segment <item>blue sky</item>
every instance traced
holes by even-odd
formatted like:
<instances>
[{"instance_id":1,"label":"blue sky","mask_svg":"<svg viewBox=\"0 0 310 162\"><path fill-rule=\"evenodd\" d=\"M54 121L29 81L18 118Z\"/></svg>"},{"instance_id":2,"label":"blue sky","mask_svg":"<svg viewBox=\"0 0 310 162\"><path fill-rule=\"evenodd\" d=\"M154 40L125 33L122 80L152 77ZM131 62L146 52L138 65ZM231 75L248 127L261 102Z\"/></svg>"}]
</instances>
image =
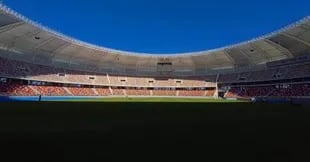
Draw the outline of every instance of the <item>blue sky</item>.
<instances>
[{"instance_id":1,"label":"blue sky","mask_svg":"<svg viewBox=\"0 0 310 162\"><path fill-rule=\"evenodd\" d=\"M248 40L273 31L279 28L294 22L306 16L310 15L310 0L3 0L6 5L29 18L42 24L65 34L93 44L115 49L128 51L152 53L174 53L196 51L212 49Z\"/></svg>"}]
</instances>

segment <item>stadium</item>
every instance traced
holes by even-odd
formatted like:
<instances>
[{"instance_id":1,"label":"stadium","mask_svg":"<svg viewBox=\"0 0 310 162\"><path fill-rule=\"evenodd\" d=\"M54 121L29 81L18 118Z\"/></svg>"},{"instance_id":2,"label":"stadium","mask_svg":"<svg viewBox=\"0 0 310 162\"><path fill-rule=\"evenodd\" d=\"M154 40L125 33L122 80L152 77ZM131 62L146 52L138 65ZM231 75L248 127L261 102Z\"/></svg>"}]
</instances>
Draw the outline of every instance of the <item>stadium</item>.
<instances>
[{"instance_id":1,"label":"stadium","mask_svg":"<svg viewBox=\"0 0 310 162\"><path fill-rule=\"evenodd\" d=\"M310 99L310 19L305 1L301 5L305 6L306 13L295 17L293 22L303 17L303 19L272 32L250 40L218 48L193 52L159 54L155 52L138 52L99 45L71 37L39 24L5 5L0 0L0 141L2 149L1 154L2 159L21 161L109 161L127 161L131 160L148 161L194 161L204 159L203 161L279 161L309 161L307 148L309 139L310 111L309 107ZM16 0L15 5L25 9L28 2L31 10L36 3L41 3L37 9L32 9L34 14L39 15L43 6L49 8L56 16L56 23L62 23L57 16L70 12L67 5L78 3L83 10L86 4L96 5L98 12L107 9L105 13L113 16L114 12L134 6L148 10L154 3L143 1L122 1L122 6L117 1L99 0L93 4L89 1L49 1L54 4L61 2L65 13L56 13L53 5L47 6L45 1L24 2ZM158 12L167 3L172 3L165 7L170 13L181 9L182 14L189 14L184 11L184 5L220 7L208 12L226 16L231 12L237 12L238 1L226 1L218 6L218 0L214 6L208 1L190 1L185 3L163 0L156 5L154 12ZM265 3L260 0L243 6L244 0L239 7L246 8L252 21L259 21L252 10L254 5L269 6L272 2ZM274 7L285 6L289 8L289 14L298 9L284 2L273 2L272 11L264 13L261 17L278 12ZM110 6L102 6L115 2L115 11L108 10ZM255 33L258 29L255 25L247 24ZM259 14L266 8L257 7ZM276 15L287 20L286 15ZM69 27L69 21L62 24Z\"/></svg>"},{"instance_id":2,"label":"stadium","mask_svg":"<svg viewBox=\"0 0 310 162\"><path fill-rule=\"evenodd\" d=\"M258 100L262 98L295 99L306 98L310 96L310 18L308 17L272 33L238 44L212 50L189 53L184 53L161 55L128 52L110 49L83 42L54 31L30 20L2 4L0 12L0 48L0 63L1 73L0 94L5 97L37 100L39 95L46 99L96 99L104 97L117 97L121 98L128 97L195 98L216 99L220 98L233 99Z\"/></svg>"}]
</instances>

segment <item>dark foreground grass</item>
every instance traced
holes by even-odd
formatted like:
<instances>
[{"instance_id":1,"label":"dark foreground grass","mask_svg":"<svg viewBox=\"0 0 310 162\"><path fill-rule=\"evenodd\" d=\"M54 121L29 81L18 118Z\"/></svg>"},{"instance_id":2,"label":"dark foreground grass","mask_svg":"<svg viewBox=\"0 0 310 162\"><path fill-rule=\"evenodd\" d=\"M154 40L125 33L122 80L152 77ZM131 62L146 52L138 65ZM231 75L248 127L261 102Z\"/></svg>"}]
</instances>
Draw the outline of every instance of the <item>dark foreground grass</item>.
<instances>
[{"instance_id":1,"label":"dark foreground grass","mask_svg":"<svg viewBox=\"0 0 310 162\"><path fill-rule=\"evenodd\" d=\"M2 147L1 158L7 157L12 161L16 159L20 161L58 161L62 160L83 161L89 161L138 160L145 161L160 160L177 161L181 160L192 161L196 160L217 161L308 161L308 149L310 118L310 111L307 106L297 105L276 105L245 103L196 103L178 102L174 103L160 102L75 102L65 103L48 102L36 103L29 102L25 103L12 103L0 104L0 147Z\"/></svg>"}]
</instances>

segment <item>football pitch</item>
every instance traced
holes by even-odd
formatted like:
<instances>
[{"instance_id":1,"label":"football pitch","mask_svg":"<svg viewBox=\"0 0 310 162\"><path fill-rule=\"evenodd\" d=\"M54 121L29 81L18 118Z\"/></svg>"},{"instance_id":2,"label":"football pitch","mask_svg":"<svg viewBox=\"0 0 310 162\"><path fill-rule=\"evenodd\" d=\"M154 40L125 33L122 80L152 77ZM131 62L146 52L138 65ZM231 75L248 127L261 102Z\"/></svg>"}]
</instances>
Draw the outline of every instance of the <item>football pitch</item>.
<instances>
[{"instance_id":1,"label":"football pitch","mask_svg":"<svg viewBox=\"0 0 310 162\"><path fill-rule=\"evenodd\" d=\"M310 136L308 129L310 121L309 115L310 111L307 106L282 104L278 105L259 103L233 103L238 101L207 99L171 98L129 98L103 98L89 100L95 102L10 102L0 103L0 138L1 146L5 148L1 155L13 158L18 156L27 159L35 153L35 160L38 161L47 157L54 161L65 158L70 161L80 161L84 159L94 161L98 158L109 158L120 161L149 161L148 159L159 161L165 156L169 161L187 161L215 159L222 161L230 161L232 156L240 158L240 161L256 161L257 156L253 150L257 150L269 159L273 158L268 152L276 152L276 158L280 158L281 162L290 157L286 153L291 153L295 155L304 150L298 147L295 143L302 143ZM294 139L294 143L287 143L290 139ZM221 156L227 154L231 156Z\"/></svg>"}]
</instances>

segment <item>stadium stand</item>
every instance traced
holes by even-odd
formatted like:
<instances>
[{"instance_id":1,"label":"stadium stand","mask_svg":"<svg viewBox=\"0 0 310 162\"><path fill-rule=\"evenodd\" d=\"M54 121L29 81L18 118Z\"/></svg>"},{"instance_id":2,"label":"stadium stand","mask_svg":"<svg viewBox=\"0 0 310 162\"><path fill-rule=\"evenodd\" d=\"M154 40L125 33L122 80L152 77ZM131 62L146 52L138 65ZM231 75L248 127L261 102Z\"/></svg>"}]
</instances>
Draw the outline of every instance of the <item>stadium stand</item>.
<instances>
[{"instance_id":1,"label":"stadium stand","mask_svg":"<svg viewBox=\"0 0 310 162\"><path fill-rule=\"evenodd\" d=\"M190 80L186 80L188 79L183 80L181 84L179 85L184 86L192 87L195 86L200 86L202 87L206 85L206 81L205 83L204 78L193 78Z\"/></svg>"},{"instance_id":2,"label":"stadium stand","mask_svg":"<svg viewBox=\"0 0 310 162\"><path fill-rule=\"evenodd\" d=\"M134 96L150 96L151 95L150 90L144 89L126 89L126 91L127 95Z\"/></svg>"},{"instance_id":3,"label":"stadium stand","mask_svg":"<svg viewBox=\"0 0 310 162\"><path fill-rule=\"evenodd\" d=\"M88 75L88 79L93 79L92 83L96 85L109 85L109 80L106 74L95 73L93 74L86 74Z\"/></svg>"},{"instance_id":4,"label":"stadium stand","mask_svg":"<svg viewBox=\"0 0 310 162\"><path fill-rule=\"evenodd\" d=\"M36 95L35 91L30 88L29 86L19 83L6 83L0 82L0 94L6 96L32 96Z\"/></svg>"},{"instance_id":5,"label":"stadium stand","mask_svg":"<svg viewBox=\"0 0 310 162\"><path fill-rule=\"evenodd\" d=\"M121 88L112 88L113 94L113 95L118 96L125 96L126 94L125 95L125 90Z\"/></svg>"},{"instance_id":6,"label":"stadium stand","mask_svg":"<svg viewBox=\"0 0 310 162\"><path fill-rule=\"evenodd\" d=\"M7 77L25 79L33 79L41 81L56 82L65 83L69 84L74 83L94 85L115 85L147 87L177 87L181 86L188 87L203 87L208 84L205 77L170 79L154 79L145 77L121 76L110 75L108 80L107 74L81 72L72 70L68 70L23 62L19 61L0 58L1 75ZM300 78L305 78L310 76L310 64L306 62L302 62L301 64L295 64L277 67L260 71L236 73L230 74L222 74L218 79L220 83L243 82L247 82L273 80L278 80ZM92 88L74 87L68 87L68 91L61 87L55 86L29 86L25 85L2 83L1 88L2 95L25 95L25 96L42 94L48 96L63 96L67 95L84 96L94 96L98 95L105 96L111 95L111 91L107 88L96 88L96 93ZM288 88L276 88L273 86L261 86L257 87L253 87L231 88L229 92L224 96L229 97L279 96L308 96L308 88L299 86L291 86ZM204 91L182 90L169 90L164 90L156 89L152 91L154 96L213 96L212 92L207 91L206 95ZM131 89L117 89L113 88L113 95L151 95L151 90ZM214 75L208 79L210 82L215 79ZM36 75L38 74L45 74L43 75ZM58 74L63 74L63 76Z\"/></svg>"},{"instance_id":7,"label":"stadium stand","mask_svg":"<svg viewBox=\"0 0 310 162\"><path fill-rule=\"evenodd\" d=\"M156 78L153 84L154 86L159 87L167 87L176 86L176 84L173 79L165 78Z\"/></svg>"},{"instance_id":8,"label":"stadium stand","mask_svg":"<svg viewBox=\"0 0 310 162\"><path fill-rule=\"evenodd\" d=\"M161 89L154 89L153 92L153 96L176 96L176 91L175 90Z\"/></svg>"},{"instance_id":9,"label":"stadium stand","mask_svg":"<svg viewBox=\"0 0 310 162\"><path fill-rule=\"evenodd\" d=\"M299 97L310 96L310 85L308 84L286 84L282 85L275 85L265 86L247 87L243 87L231 88L227 94L226 95L227 98L247 97Z\"/></svg>"},{"instance_id":10,"label":"stadium stand","mask_svg":"<svg viewBox=\"0 0 310 162\"><path fill-rule=\"evenodd\" d=\"M310 37L310 18L308 17L296 23L274 33L250 41L216 50L204 51L182 55L177 54L172 56L150 55L140 54L122 51L117 52L85 43L58 33L38 25L1 4L0 6L1 28L11 27L9 30L0 30L0 79L0 96L30 96L34 95L55 96L159 96L217 97L221 87L230 87L222 92L226 98L249 97L272 97L305 96L310 97L308 84L310 80ZM32 37L24 33L30 33L36 31Z\"/></svg>"},{"instance_id":11,"label":"stadium stand","mask_svg":"<svg viewBox=\"0 0 310 162\"><path fill-rule=\"evenodd\" d=\"M179 90L179 96L205 96L205 90Z\"/></svg>"},{"instance_id":12,"label":"stadium stand","mask_svg":"<svg viewBox=\"0 0 310 162\"><path fill-rule=\"evenodd\" d=\"M1 75L13 78L18 78L27 80L27 78L42 81L57 82L70 84L74 83L94 85L98 85L102 84L109 85L115 85L147 87L177 87L181 86L188 87L203 87L208 84L204 77L188 79L155 79L143 77L123 76L109 76L110 82L106 74L81 72L32 64L13 60L0 59ZM273 80L278 80L300 78L305 78L310 76L310 63L303 63L301 64L295 64L287 66L283 66L266 70L250 72L227 74L221 74L218 81L222 83L241 82L247 82ZM68 87L69 93L63 88L55 86L34 86L28 87L24 85L20 86L15 83L12 85L7 86L7 88L16 88L15 92L8 90L7 95L36 95L40 94L50 96L76 95L77 96L94 96L99 95L106 96L111 95L110 89L97 89L96 93L92 88L74 87ZM293 88L281 89L275 89L273 86L261 87L233 88L226 94L226 97L235 97L240 96L244 97L263 96L293 96L291 95L298 96ZM178 95L175 90L165 90L155 89L152 94L156 96L213 96L212 93L208 94L204 94L204 91L179 90ZM113 88L113 95L126 95L126 91L130 95L151 95L151 90L131 89L117 89ZM306 94L299 95L304 97L307 93L306 89L300 89L300 86L294 87L300 91L304 90ZM63 72L64 76L59 75L55 75L55 73L59 74ZM2 86L2 91L3 93L6 87ZM45 75L36 75L40 73ZM91 80L90 76L94 76ZM14 65L18 68L13 68Z\"/></svg>"},{"instance_id":13,"label":"stadium stand","mask_svg":"<svg viewBox=\"0 0 310 162\"><path fill-rule=\"evenodd\" d=\"M198 87L202 87L206 85L204 78L195 78L190 80L187 78L186 80L180 79L158 79L141 77L127 76L121 76L109 75L109 80L106 74L86 72L68 70L40 65L36 65L34 64L0 58L0 67L3 69L15 69L15 71L11 71L9 70L5 71L1 71L2 76L6 76L16 78L25 78L33 80L47 81L51 82L72 83L84 84L99 85L114 85L137 86L148 86L163 87L186 86L192 87L194 86ZM18 71L17 69L13 67L19 65ZM177 81L181 81L178 85Z\"/></svg>"},{"instance_id":14,"label":"stadium stand","mask_svg":"<svg viewBox=\"0 0 310 162\"><path fill-rule=\"evenodd\" d=\"M70 92L75 96L96 96L96 94L93 89L94 88L84 87L67 87Z\"/></svg>"},{"instance_id":15,"label":"stadium stand","mask_svg":"<svg viewBox=\"0 0 310 162\"><path fill-rule=\"evenodd\" d=\"M227 97L251 97L255 96L262 97L268 96L269 92L273 90L272 86L268 86L266 87L245 87L237 88L233 88L228 92Z\"/></svg>"},{"instance_id":16,"label":"stadium stand","mask_svg":"<svg viewBox=\"0 0 310 162\"><path fill-rule=\"evenodd\" d=\"M216 94L216 90L215 89L211 89L206 91L206 96L212 97L213 96Z\"/></svg>"},{"instance_id":17,"label":"stadium stand","mask_svg":"<svg viewBox=\"0 0 310 162\"><path fill-rule=\"evenodd\" d=\"M31 88L38 94L45 96L68 96L71 94L67 92L66 91L63 87L59 86L28 86Z\"/></svg>"},{"instance_id":18,"label":"stadium stand","mask_svg":"<svg viewBox=\"0 0 310 162\"><path fill-rule=\"evenodd\" d=\"M138 78L138 77L134 79L136 79L136 83L135 81L136 85L143 86L150 86L154 84L150 83L150 81L151 83L153 79L151 78Z\"/></svg>"},{"instance_id":19,"label":"stadium stand","mask_svg":"<svg viewBox=\"0 0 310 162\"><path fill-rule=\"evenodd\" d=\"M108 96L112 95L110 89L107 87L99 87L95 88L98 93L99 96Z\"/></svg>"}]
</instances>

